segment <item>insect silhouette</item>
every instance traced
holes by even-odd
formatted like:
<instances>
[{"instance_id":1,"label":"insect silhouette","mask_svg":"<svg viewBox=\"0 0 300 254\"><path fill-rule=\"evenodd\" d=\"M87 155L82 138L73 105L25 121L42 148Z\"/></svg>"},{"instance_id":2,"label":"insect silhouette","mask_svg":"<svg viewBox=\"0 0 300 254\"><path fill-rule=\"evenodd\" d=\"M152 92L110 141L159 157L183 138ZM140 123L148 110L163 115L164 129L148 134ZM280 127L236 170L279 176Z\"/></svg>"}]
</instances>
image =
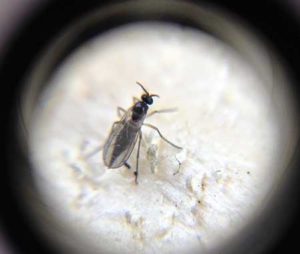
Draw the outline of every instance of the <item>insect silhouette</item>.
<instances>
[{"instance_id":1,"label":"insect silhouette","mask_svg":"<svg viewBox=\"0 0 300 254\"><path fill-rule=\"evenodd\" d=\"M149 106L153 104L153 97L160 97L155 94L150 94L139 82L135 82L140 86L144 92L141 97L141 99L134 98L135 101L133 106L128 109L127 111L119 107L118 108L118 113L123 112L123 115L119 121L114 122L109 135L104 145L103 150L103 160L105 165L109 168L118 168L124 165L125 166L130 169L131 167L127 161L132 153L137 141L138 141L137 155L136 160L136 167L134 172L135 178L135 183L137 184L139 165L139 158L142 135L141 127L146 126L151 128L155 130L163 140L172 146L178 149L182 149L182 148L174 144L165 138L161 133L158 128L150 124L144 123L145 118L150 116L156 113L166 112L169 110L157 110L152 112L147 115L148 110Z\"/></svg>"}]
</instances>

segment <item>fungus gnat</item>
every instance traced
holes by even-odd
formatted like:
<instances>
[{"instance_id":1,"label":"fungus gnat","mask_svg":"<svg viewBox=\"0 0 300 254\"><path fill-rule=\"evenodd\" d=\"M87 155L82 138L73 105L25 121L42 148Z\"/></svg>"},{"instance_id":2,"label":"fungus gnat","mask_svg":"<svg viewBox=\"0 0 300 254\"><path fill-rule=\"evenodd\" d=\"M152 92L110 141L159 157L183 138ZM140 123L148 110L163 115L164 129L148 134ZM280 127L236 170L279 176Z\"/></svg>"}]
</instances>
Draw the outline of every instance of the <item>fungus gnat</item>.
<instances>
[{"instance_id":1,"label":"fungus gnat","mask_svg":"<svg viewBox=\"0 0 300 254\"><path fill-rule=\"evenodd\" d=\"M133 106L128 109L127 111L119 107L118 108L118 113L123 112L122 118L118 121L114 122L109 135L104 145L103 150L103 160L105 165L109 168L118 168L124 165L125 166L130 169L131 168L127 161L129 158L134 148L138 139L138 144L136 161L135 178L135 182L137 183L139 164L139 158L140 148L142 137L141 127L146 126L151 128L155 130L163 140L174 147L178 149L182 149L182 148L174 144L165 138L161 133L158 128L150 124L144 123L145 118L156 113L165 112L167 110L155 111L152 112L147 115L149 105L153 104L153 97L160 97L155 94L150 94L143 86L143 85L138 82L136 83L143 89L144 93L142 95L140 100L135 98L134 97L135 102Z\"/></svg>"}]
</instances>

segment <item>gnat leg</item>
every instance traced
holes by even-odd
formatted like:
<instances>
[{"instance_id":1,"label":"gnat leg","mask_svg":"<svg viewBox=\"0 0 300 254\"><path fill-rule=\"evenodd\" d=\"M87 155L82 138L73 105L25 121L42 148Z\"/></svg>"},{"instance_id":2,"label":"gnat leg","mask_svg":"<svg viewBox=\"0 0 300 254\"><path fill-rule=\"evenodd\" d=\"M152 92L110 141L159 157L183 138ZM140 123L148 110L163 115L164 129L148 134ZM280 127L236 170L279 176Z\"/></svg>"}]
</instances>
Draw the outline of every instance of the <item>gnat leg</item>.
<instances>
[{"instance_id":1,"label":"gnat leg","mask_svg":"<svg viewBox=\"0 0 300 254\"><path fill-rule=\"evenodd\" d=\"M150 124L144 123L143 126L146 126L151 128L157 131L157 132L162 139L169 144L174 147L178 149L182 149L182 147L176 145L164 137L161 133L158 128Z\"/></svg>"},{"instance_id":2,"label":"gnat leg","mask_svg":"<svg viewBox=\"0 0 300 254\"><path fill-rule=\"evenodd\" d=\"M131 169L131 167L129 163L127 162L125 162L124 165L126 167L129 169Z\"/></svg>"},{"instance_id":3,"label":"gnat leg","mask_svg":"<svg viewBox=\"0 0 300 254\"><path fill-rule=\"evenodd\" d=\"M151 111L151 112L147 114L147 118L155 114L160 113L170 113L175 112L178 110L175 108L171 108L169 109L157 110Z\"/></svg>"},{"instance_id":4,"label":"gnat leg","mask_svg":"<svg viewBox=\"0 0 300 254\"><path fill-rule=\"evenodd\" d=\"M142 133L143 132L139 131L139 136L137 153L136 164L136 169L134 173L135 177L135 183L138 184L137 178L138 178L139 161L139 159L140 149L142 137Z\"/></svg>"},{"instance_id":5,"label":"gnat leg","mask_svg":"<svg viewBox=\"0 0 300 254\"><path fill-rule=\"evenodd\" d=\"M118 107L117 109L117 113L120 118L124 115L123 114L127 113L126 112L126 110L121 107Z\"/></svg>"},{"instance_id":6,"label":"gnat leg","mask_svg":"<svg viewBox=\"0 0 300 254\"><path fill-rule=\"evenodd\" d=\"M136 97L133 97L133 102L134 104L138 102L139 100L140 102L140 99Z\"/></svg>"}]
</instances>

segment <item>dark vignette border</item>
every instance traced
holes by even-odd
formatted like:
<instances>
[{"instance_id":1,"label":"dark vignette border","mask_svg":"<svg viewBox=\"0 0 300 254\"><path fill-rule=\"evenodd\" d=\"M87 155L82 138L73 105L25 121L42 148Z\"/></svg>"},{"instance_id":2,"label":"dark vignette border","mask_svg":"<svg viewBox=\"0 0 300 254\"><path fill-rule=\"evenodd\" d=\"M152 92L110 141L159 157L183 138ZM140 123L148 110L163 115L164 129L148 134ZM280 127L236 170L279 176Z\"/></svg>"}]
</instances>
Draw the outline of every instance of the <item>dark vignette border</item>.
<instances>
[{"instance_id":1,"label":"dark vignette border","mask_svg":"<svg viewBox=\"0 0 300 254\"><path fill-rule=\"evenodd\" d=\"M15 130L13 125L15 118L13 117L17 112L14 106L17 101L21 85L27 71L43 49L53 37L78 18L86 14L97 6L99 7L121 1L110 0L102 1L96 0L82 1L78 0L70 1L52 0L36 10L16 32L9 42L0 67L1 90L3 106L2 117L3 133L3 146L5 150L3 154L1 183L3 198L3 207L1 211L1 222L7 235L17 252L24 253L56 253L55 249L35 231L20 204L15 189L16 182L11 182L12 171L9 163L13 160L18 160L26 165L26 158L15 157L18 150L16 137L13 132ZM293 90L298 99L299 94L300 68L300 24L289 6L283 1L237 1L231 0L197 1L188 1L196 3L212 3L220 6L240 16L265 36L273 45L287 63L294 81ZM299 203L299 188L291 187L287 191L289 198L283 203L277 204L277 208L274 212L290 210L292 220L283 236L269 249L267 253L282 253L295 247L296 252L300 250L294 235L299 226L299 221L297 217L299 210L295 204ZM118 25L120 21L112 20L102 26L88 32L74 44L74 48L82 42L100 31L104 31L109 28ZM290 186L296 186L299 178L299 173L295 173L294 183ZM299 172L299 160L293 165ZM137 18L128 16L127 22L133 21ZM148 19L141 16L140 19Z\"/></svg>"}]
</instances>

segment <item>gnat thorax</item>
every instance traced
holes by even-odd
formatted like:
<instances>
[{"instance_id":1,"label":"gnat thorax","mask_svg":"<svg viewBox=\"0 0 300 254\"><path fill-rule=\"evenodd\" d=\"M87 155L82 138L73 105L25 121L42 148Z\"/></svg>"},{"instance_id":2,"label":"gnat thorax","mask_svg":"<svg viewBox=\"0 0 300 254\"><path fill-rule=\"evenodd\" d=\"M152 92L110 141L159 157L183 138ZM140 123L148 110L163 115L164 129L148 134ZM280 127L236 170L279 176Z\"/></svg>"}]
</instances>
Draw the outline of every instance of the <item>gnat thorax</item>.
<instances>
[{"instance_id":1,"label":"gnat thorax","mask_svg":"<svg viewBox=\"0 0 300 254\"><path fill-rule=\"evenodd\" d=\"M138 121L144 118L146 115L149 107L148 106L145 102L141 101L138 102L133 106L132 111L132 120L134 121Z\"/></svg>"}]
</instances>

